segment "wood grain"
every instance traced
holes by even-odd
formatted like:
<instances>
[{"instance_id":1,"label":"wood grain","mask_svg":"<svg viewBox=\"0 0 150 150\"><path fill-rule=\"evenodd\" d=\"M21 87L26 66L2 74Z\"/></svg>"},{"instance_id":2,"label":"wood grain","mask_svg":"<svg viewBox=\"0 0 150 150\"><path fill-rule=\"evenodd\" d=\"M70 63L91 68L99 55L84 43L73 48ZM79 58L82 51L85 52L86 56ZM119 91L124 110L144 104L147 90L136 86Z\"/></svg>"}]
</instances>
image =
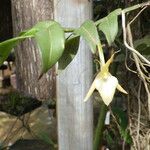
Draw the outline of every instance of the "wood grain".
<instances>
[{"instance_id":1,"label":"wood grain","mask_svg":"<svg viewBox=\"0 0 150 150\"><path fill-rule=\"evenodd\" d=\"M57 103L58 125L58 132L59 146L59 150L93 150L93 112L92 101L88 101L87 103L84 103L83 100L90 86L92 77L92 68L91 53L85 44L82 39L79 51L77 55L73 61L66 70L59 75L57 79ZM87 0L55 0L54 7L54 18L61 23L64 27L77 27L81 25L86 19L90 19L92 16L91 11L92 13L92 4Z\"/></svg>"},{"instance_id":2,"label":"wood grain","mask_svg":"<svg viewBox=\"0 0 150 150\"><path fill-rule=\"evenodd\" d=\"M17 88L22 92L27 95L38 98L38 99L43 100L50 98L54 98L56 89L55 88L56 83L55 72L55 68L51 69L48 73L43 76L41 80L38 81L38 77L40 74L41 62L39 56L39 52L36 45L35 45L33 40L26 40L15 49L16 58L16 62L17 84ZM11 0L12 4L12 8L13 28L15 37L19 32L20 32L31 27L37 23L37 22L42 21L49 20L53 18L53 0Z\"/></svg>"}]
</instances>

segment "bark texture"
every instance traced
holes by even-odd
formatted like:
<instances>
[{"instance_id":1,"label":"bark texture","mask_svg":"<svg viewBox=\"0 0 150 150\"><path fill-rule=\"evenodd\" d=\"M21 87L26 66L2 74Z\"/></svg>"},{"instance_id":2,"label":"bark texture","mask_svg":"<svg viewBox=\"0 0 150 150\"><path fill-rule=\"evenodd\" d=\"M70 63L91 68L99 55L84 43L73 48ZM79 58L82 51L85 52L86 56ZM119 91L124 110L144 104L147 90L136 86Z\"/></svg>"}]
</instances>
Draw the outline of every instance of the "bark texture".
<instances>
[{"instance_id":1,"label":"bark texture","mask_svg":"<svg viewBox=\"0 0 150 150\"><path fill-rule=\"evenodd\" d=\"M38 81L38 77L40 73L40 69L41 63L39 57L39 53L37 48L33 40L27 40L22 43L15 49L16 59L16 64L17 84L17 88L22 92L33 97L35 97L41 100L44 100L50 98L54 98L55 96L55 68L52 69L46 74ZM21 31L29 28L36 24L37 22L46 20L50 20L53 16L53 0L11 0L12 4L12 9L13 27L13 31L15 36Z\"/></svg>"},{"instance_id":2,"label":"bark texture","mask_svg":"<svg viewBox=\"0 0 150 150\"><path fill-rule=\"evenodd\" d=\"M93 108L92 101L84 102L83 100L90 86L92 78L92 58L91 53L87 45L81 39L80 47L77 55L68 67L58 76L57 81L57 109L58 127L58 131L59 150L93 150ZM59 22L65 27L78 27L86 20L92 18L92 1L84 0L54 0L55 13L54 18Z\"/></svg>"}]
</instances>

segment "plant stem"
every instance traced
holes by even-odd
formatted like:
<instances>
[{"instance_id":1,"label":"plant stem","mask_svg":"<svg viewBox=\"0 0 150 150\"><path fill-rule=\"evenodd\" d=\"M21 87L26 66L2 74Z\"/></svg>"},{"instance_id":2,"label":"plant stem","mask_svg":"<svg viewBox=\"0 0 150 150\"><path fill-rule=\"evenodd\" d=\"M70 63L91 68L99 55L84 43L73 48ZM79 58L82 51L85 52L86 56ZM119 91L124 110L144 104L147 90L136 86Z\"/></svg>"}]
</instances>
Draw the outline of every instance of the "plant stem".
<instances>
[{"instance_id":1,"label":"plant stem","mask_svg":"<svg viewBox=\"0 0 150 150\"><path fill-rule=\"evenodd\" d=\"M105 118L107 110L107 106L103 103L102 102L100 112L98 120L98 122L95 133L94 141L94 145L93 150L98 150L100 145L102 144L103 131Z\"/></svg>"},{"instance_id":2,"label":"plant stem","mask_svg":"<svg viewBox=\"0 0 150 150\"><path fill-rule=\"evenodd\" d=\"M75 28L64 28L64 32L68 33L73 32L74 32Z\"/></svg>"},{"instance_id":3,"label":"plant stem","mask_svg":"<svg viewBox=\"0 0 150 150\"><path fill-rule=\"evenodd\" d=\"M150 1L146 2L132 6L124 9L121 11L125 11L123 12L126 13L137 9L145 6L150 6ZM95 24L96 26L102 22L103 22L103 18L95 22ZM121 13L117 15L121 15L122 12L119 12Z\"/></svg>"},{"instance_id":4,"label":"plant stem","mask_svg":"<svg viewBox=\"0 0 150 150\"><path fill-rule=\"evenodd\" d=\"M100 63L101 67L105 64L105 60L103 51L101 43L101 40L97 46L98 50L98 52L100 61L101 65Z\"/></svg>"},{"instance_id":5,"label":"plant stem","mask_svg":"<svg viewBox=\"0 0 150 150\"><path fill-rule=\"evenodd\" d=\"M126 13L134 10L145 6L149 6L150 5L150 1L146 2L132 6L124 9L122 10Z\"/></svg>"}]
</instances>

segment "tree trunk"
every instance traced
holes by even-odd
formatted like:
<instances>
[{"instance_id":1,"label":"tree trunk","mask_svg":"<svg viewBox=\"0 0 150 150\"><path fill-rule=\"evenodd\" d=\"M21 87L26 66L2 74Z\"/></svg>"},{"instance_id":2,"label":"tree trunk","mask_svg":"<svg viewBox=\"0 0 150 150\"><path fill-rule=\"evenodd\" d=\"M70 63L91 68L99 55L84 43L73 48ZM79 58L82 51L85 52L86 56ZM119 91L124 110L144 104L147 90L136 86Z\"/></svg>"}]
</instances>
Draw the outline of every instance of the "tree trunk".
<instances>
[{"instance_id":1,"label":"tree trunk","mask_svg":"<svg viewBox=\"0 0 150 150\"><path fill-rule=\"evenodd\" d=\"M91 53L89 49L82 40L79 51L73 62L69 65L67 69L62 72L58 77L57 88L57 106L58 124L59 150L93 150L93 112L92 101L82 102L90 86L92 78L92 62ZM54 7L55 9L54 18L64 26L67 27L78 27L87 19L91 19L92 15L92 6L91 1L87 0L55 0Z\"/></svg>"},{"instance_id":2,"label":"tree trunk","mask_svg":"<svg viewBox=\"0 0 150 150\"><path fill-rule=\"evenodd\" d=\"M16 59L16 65L17 85L17 89L24 93L33 97L35 97L42 100L55 97L55 68L53 68L47 73L38 81L38 77L40 73L40 69L41 63L39 57L39 52L33 40L26 40L15 49ZM29 28L36 24L37 22L46 20L50 20L53 16L53 1L51 0L11 0L12 4L12 8L13 28L14 34L15 36L21 31Z\"/></svg>"}]
</instances>

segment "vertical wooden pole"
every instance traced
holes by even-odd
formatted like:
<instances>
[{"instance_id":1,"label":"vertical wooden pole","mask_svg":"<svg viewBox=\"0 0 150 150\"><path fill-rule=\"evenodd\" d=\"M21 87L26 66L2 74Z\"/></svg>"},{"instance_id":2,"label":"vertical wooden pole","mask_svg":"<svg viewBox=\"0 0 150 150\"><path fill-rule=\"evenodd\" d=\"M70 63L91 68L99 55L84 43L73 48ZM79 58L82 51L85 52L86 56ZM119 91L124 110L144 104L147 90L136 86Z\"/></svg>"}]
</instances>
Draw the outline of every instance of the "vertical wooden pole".
<instances>
[{"instance_id":1,"label":"vertical wooden pole","mask_svg":"<svg viewBox=\"0 0 150 150\"><path fill-rule=\"evenodd\" d=\"M79 51L77 55L73 61L65 71L58 75L57 82L57 102L58 124L58 132L59 150L93 150L93 110L92 101L89 101L86 103L83 102L84 97L91 83L92 71L92 67L91 54L88 48L81 39L81 43ZM62 25L66 27L79 27L86 19L91 19L92 13L92 5L91 0L54 0L54 19L58 21Z\"/></svg>"}]
</instances>

